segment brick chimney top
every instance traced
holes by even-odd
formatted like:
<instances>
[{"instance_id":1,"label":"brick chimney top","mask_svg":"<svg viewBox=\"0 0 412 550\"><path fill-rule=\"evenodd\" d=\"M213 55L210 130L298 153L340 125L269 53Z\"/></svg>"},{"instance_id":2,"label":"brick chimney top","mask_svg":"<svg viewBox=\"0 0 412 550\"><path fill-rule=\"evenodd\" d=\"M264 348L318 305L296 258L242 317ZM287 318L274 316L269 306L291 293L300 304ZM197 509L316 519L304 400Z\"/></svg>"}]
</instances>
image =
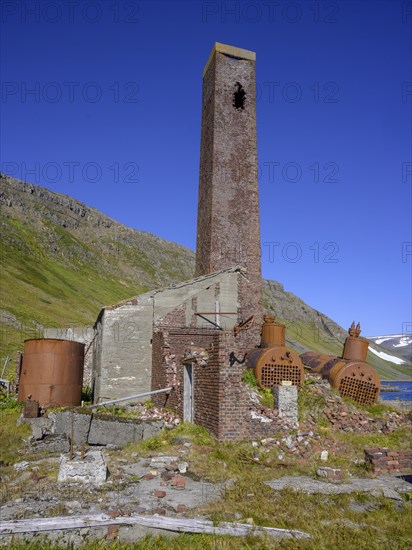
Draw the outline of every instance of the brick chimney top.
<instances>
[{"instance_id":1,"label":"brick chimney top","mask_svg":"<svg viewBox=\"0 0 412 550\"><path fill-rule=\"evenodd\" d=\"M252 61L256 61L256 54L255 52L233 46L220 43L216 42L214 46L206 64L203 70L203 77L212 59L216 52L218 52L231 57L239 59Z\"/></svg>"}]
</instances>

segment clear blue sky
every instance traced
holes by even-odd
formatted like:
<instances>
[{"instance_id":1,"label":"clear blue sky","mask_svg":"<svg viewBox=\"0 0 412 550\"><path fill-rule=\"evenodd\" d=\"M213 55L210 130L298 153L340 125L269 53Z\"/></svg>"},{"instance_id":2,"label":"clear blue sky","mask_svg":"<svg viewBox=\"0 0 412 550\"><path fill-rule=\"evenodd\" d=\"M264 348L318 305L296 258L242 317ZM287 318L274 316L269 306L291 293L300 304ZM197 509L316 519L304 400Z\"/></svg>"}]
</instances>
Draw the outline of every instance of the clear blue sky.
<instances>
[{"instance_id":1,"label":"clear blue sky","mask_svg":"<svg viewBox=\"0 0 412 550\"><path fill-rule=\"evenodd\" d=\"M71 196L131 227L195 248L201 112L201 72L215 41L230 44L257 52L257 107L263 276L283 283L285 288L347 327L352 320L361 321L364 335L412 332L411 277L412 256L411 211L412 3L393 1L288 2L144 1L4 1L1 6L2 118L1 143L1 171Z\"/></svg>"}]
</instances>

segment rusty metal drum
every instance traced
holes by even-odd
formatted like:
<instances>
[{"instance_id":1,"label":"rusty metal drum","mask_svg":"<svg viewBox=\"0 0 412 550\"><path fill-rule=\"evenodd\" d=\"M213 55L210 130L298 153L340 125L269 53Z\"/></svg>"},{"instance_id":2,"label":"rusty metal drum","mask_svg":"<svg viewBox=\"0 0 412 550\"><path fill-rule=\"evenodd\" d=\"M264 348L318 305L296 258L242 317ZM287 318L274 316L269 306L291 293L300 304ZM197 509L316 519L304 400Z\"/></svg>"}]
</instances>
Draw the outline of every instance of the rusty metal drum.
<instances>
[{"instance_id":1,"label":"rusty metal drum","mask_svg":"<svg viewBox=\"0 0 412 550\"><path fill-rule=\"evenodd\" d=\"M275 346L284 346L285 342L285 324L275 323L272 317L268 316L265 316L265 322L262 327L261 336L261 347L264 348ZM267 322L269 318L271 321Z\"/></svg>"},{"instance_id":2,"label":"rusty metal drum","mask_svg":"<svg viewBox=\"0 0 412 550\"><path fill-rule=\"evenodd\" d=\"M343 358L345 359L359 361L366 361L368 350L369 342L364 338L348 336L345 342L343 353Z\"/></svg>"},{"instance_id":3,"label":"rusty metal drum","mask_svg":"<svg viewBox=\"0 0 412 550\"><path fill-rule=\"evenodd\" d=\"M51 339L33 339L24 341L24 351L18 393L18 401L25 401L29 399L39 402L42 407L73 406L80 405L83 379L84 355L84 344L67 340Z\"/></svg>"}]
</instances>

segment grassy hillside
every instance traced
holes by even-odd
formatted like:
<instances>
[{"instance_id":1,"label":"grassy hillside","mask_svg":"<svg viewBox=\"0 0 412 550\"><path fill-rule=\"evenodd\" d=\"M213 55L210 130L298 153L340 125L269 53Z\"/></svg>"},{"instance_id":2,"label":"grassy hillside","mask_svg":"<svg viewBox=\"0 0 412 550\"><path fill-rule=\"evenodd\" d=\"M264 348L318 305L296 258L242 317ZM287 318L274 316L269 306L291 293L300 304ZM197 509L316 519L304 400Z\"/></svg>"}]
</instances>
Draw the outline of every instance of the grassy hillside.
<instances>
[{"instance_id":1,"label":"grassy hillside","mask_svg":"<svg viewBox=\"0 0 412 550\"><path fill-rule=\"evenodd\" d=\"M0 289L0 360L10 354L12 359L8 369L9 374L13 371L15 351L23 348L23 341L27 338L41 337L43 327L64 327L90 325L94 322L102 306L117 302L148 290L190 279L194 271L194 254L191 250L153 235L128 228L70 197L51 192L44 188L0 175L0 225L2 237L0 255L1 266ZM327 317L307 305L291 293L285 292L282 285L274 281L264 281L264 297L266 309L285 322L290 346L300 351L309 349L323 352L340 354L346 331ZM407 375L409 367L399 367L370 354L370 362L384 378L399 379Z\"/></svg>"},{"instance_id":2,"label":"grassy hillside","mask_svg":"<svg viewBox=\"0 0 412 550\"><path fill-rule=\"evenodd\" d=\"M1 176L0 185L1 214L0 221L2 239L1 244L0 313L1 331L0 353L3 357L21 347L24 339L41 335L42 328L53 326L80 326L93 323L103 305L110 304L153 288L171 284L191 278L194 266L194 253L182 246L161 239L153 235L127 228L98 212L68 197L51 192L43 188Z\"/></svg>"}]
</instances>

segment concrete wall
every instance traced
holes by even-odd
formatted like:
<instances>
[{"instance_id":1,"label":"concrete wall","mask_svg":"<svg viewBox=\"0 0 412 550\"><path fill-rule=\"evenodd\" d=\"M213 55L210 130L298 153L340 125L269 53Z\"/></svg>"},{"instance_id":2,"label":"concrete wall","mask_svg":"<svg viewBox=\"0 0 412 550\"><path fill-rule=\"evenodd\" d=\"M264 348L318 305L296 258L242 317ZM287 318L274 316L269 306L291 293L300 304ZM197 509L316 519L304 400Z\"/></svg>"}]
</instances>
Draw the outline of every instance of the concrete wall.
<instances>
[{"instance_id":1,"label":"concrete wall","mask_svg":"<svg viewBox=\"0 0 412 550\"><path fill-rule=\"evenodd\" d=\"M151 365L151 344L153 320L153 295L145 294L138 298L137 303L123 305L105 310L100 320L96 326L97 334L95 342L96 352L94 358L94 398L95 402L122 397L148 391L150 387Z\"/></svg>"},{"instance_id":2,"label":"concrete wall","mask_svg":"<svg viewBox=\"0 0 412 550\"><path fill-rule=\"evenodd\" d=\"M152 364L152 338L154 326L191 327L212 327L214 326L194 313L199 312L215 312L217 301L221 312L234 312L230 315L204 315L214 322L218 321L227 330L231 329L239 322L237 313L239 306L238 290L240 273L235 267L227 270L182 283L173 287L147 293L112 307L104 309L95 326L96 331L93 374L94 396L95 402L123 397L151 390Z\"/></svg>"}]
</instances>

